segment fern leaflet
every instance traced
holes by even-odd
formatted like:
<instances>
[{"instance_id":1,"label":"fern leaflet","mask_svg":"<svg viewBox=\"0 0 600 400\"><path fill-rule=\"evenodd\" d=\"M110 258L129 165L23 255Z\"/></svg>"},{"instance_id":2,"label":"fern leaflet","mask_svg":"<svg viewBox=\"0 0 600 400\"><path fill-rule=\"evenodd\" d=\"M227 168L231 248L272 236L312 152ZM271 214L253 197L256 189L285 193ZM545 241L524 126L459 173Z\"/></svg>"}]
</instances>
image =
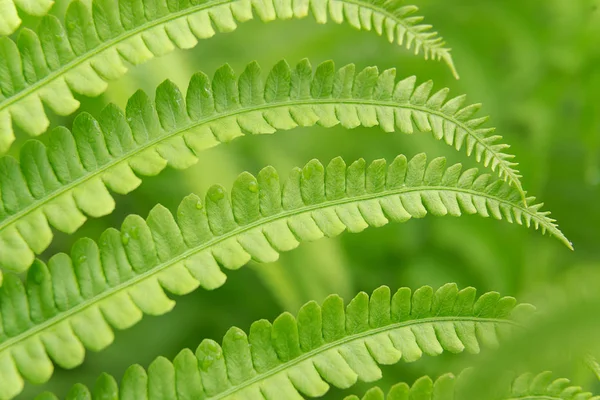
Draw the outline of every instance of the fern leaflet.
<instances>
[{"instance_id":1,"label":"fern leaflet","mask_svg":"<svg viewBox=\"0 0 600 400\"><path fill-rule=\"evenodd\" d=\"M204 340L194 353L188 349L183 350L172 362L161 356L150 365L147 372L137 364L129 368L119 386L110 375L102 375L93 391L97 398L118 393L120 399L167 399L188 398L212 400L223 399L259 399L270 400L299 399L324 395L330 387L347 388L359 381L371 382L382 378L378 364L394 364L402 360L411 363L424 355L436 356L445 351L478 353L480 344L497 346L499 337L511 333L515 327L514 318L530 311L531 305L516 305L516 299L490 292L476 299L475 289L469 288L459 291L455 284L447 284L435 292L429 287L422 287L413 293L407 288L400 289L392 296L389 288L384 286L374 291L371 296L363 292L354 298L344 310L344 301L338 296L329 296L320 307L315 301L303 305L295 319L290 313L281 314L272 324L265 320L255 322L251 327L248 335L239 328L232 328L225 335L221 346L213 340ZM82 385L76 385L71 393L89 394L88 389Z\"/></svg>"},{"instance_id":2,"label":"fern leaflet","mask_svg":"<svg viewBox=\"0 0 600 400\"><path fill-rule=\"evenodd\" d=\"M540 205L524 206L517 190L500 180L493 181L490 175L478 175L476 169L462 170L460 163L445 169L445 159L437 158L427 164L425 154L419 154L409 161L403 156L398 156L388 167L383 159L367 165L362 158L347 167L341 158L334 159L325 167L315 159L301 169L296 167L282 187L277 172L271 167L264 168L256 177L248 173L242 173L233 185L231 200L222 186L213 186L207 193L205 203L196 195L189 195L179 206L176 217L160 205L152 209L146 221L135 214L126 218L120 231L110 228L102 234L98 243L86 238L80 240L73 246L70 256L60 253L51 258L47 266L38 260L28 272L26 285L13 273L5 274L0 296L0 398L13 396L23 388L23 377L37 384L49 378L53 370L51 358L62 367L71 368L80 364L84 356L84 347L99 351L113 341L113 328L124 329L138 322L144 314L159 315L170 311L174 304L165 294L163 289L180 296L198 288L213 289L222 285L226 278L220 267L238 269L252 259L261 262L274 262L280 252L292 250L302 242L337 236L344 231L359 232L370 226L379 227L391 221L401 222L431 214L459 216L464 212L533 226L556 236L568 243L547 214L539 211Z\"/></svg>"},{"instance_id":3,"label":"fern leaflet","mask_svg":"<svg viewBox=\"0 0 600 400\"><path fill-rule=\"evenodd\" d=\"M194 47L199 39L211 37L215 34L213 23L221 33L236 30L237 23L252 19L255 12L263 22L278 19L305 18L311 12L319 23L326 23L329 18L338 23L346 21L357 29L374 30L380 35L385 34L389 40L413 49L418 53L422 50L427 58L443 59L454 70L449 51L436 33L430 31L431 26L419 24L422 18L411 16L417 9L413 6L401 6L399 1L361 0L245 0L175 1L159 0L149 3L130 0L94 0L91 12L83 2L76 0L69 7L64 28L56 17L46 16L39 25L38 34L26 29L22 31L16 44L8 38L0 39L0 145L0 154L6 151L14 140L12 121L31 135L38 135L47 130L49 123L42 105L46 103L56 114L65 115L73 113L79 105L72 92L94 97L105 91L108 81L122 76L127 70L125 62L138 65L154 57L173 51L175 47L184 48Z\"/></svg>"},{"instance_id":4,"label":"fern leaflet","mask_svg":"<svg viewBox=\"0 0 600 400\"><path fill-rule=\"evenodd\" d=\"M21 24L21 20L16 9L18 8L28 14L36 16L44 16L50 9L55 1L51 0L0 0L0 36L5 35L9 35L16 31Z\"/></svg>"},{"instance_id":5,"label":"fern leaflet","mask_svg":"<svg viewBox=\"0 0 600 400\"><path fill-rule=\"evenodd\" d=\"M86 112L76 117L72 133L61 126L50 133L48 149L37 141L29 141L21 151L20 163L8 155L0 159L0 248L0 267L15 271L27 270L37 255L47 248L53 237L49 224L61 231L71 233L84 223L86 216L98 217L112 212L115 203L107 188L122 195L134 190L141 182L137 175L156 175L168 164L176 168L186 168L195 163L197 154L204 149L249 133L261 134L316 124L329 127L340 123L347 128L378 125L385 131L413 132L415 127L458 149L465 147L466 151L522 191L518 173L499 136L492 135L493 129L481 127L487 118L474 117L479 105L463 106L464 95L447 101L447 89L431 94L433 84L429 81L417 86L414 76L396 83L394 69L379 73L373 66L355 74L354 65L348 65L336 71L332 62L322 63L313 74L311 65L305 59L292 71L286 62L277 63L263 84L259 66L255 63L250 64L236 81L233 71L226 65L217 71L212 82L201 72L190 81L186 101L176 86L167 81L157 89L155 106L143 92L136 93L129 101L125 112L110 104L97 121Z\"/></svg>"},{"instance_id":6,"label":"fern leaflet","mask_svg":"<svg viewBox=\"0 0 600 400\"><path fill-rule=\"evenodd\" d=\"M412 386L402 383L393 386L386 396L382 390L376 387L370 390L360 399L355 395L346 397L345 400L408 400L412 399L427 400L459 400L475 398L473 393L469 393L464 383L469 380L469 370L466 370L457 377L452 374L443 375L434 382L428 376L418 379ZM544 372L536 375L529 373L520 375L505 387L501 393L486 393L486 398L500 400L600 400L600 396L594 396L591 392L586 392L580 387L572 385L568 379L552 379L552 372Z\"/></svg>"}]
</instances>

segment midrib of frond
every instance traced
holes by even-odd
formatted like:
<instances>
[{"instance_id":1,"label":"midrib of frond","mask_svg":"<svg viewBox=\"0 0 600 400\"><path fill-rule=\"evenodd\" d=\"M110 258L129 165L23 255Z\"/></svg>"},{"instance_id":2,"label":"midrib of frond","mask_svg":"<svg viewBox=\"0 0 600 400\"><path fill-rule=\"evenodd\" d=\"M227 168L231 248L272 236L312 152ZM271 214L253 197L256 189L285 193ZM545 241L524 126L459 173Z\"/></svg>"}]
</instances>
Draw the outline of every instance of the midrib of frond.
<instances>
[{"instance_id":1,"label":"midrib of frond","mask_svg":"<svg viewBox=\"0 0 600 400\"><path fill-rule=\"evenodd\" d=\"M247 225L235 229L194 248L189 249L167 262L158 265L142 273L136 275L128 280L108 289L104 292L84 301L65 312L60 313L44 322L35 326L27 331L13 337L0 344L0 353L59 323L105 299L142 281L194 255L246 232L276 221L313 211L348 204L389 197L411 192L444 191L467 194L494 200L520 210L542 223L542 219L536 214L525 208L516 205L496 196L467 189L438 186L421 186L417 187L406 187L374 193L323 202L318 204L308 205L292 210L288 210L268 217L264 217Z\"/></svg>"},{"instance_id":2,"label":"midrib of frond","mask_svg":"<svg viewBox=\"0 0 600 400\"><path fill-rule=\"evenodd\" d=\"M52 72L43 78L28 86L21 91L4 100L0 101L0 110L7 108L35 92L70 71L83 64L104 51L112 48L118 44L128 39L160 25L165 24L201 11L229 3L233 3L237 0L213 0L203 4L194 6L184 10L171 13L167 15L148 22L114 37L103 43L96 48L87 52L62 66L57 70ZM334 0L344 3L349 3L357 5L361 7L368 8L376 12L394 20L414 35L418 35L413 26L407 24L403 19L384 9L376 6L367 2L362 2L358 0ZM429 48L434 51L438 49ZM295 14L293 18L298 18Z\"/></svg>"},{"instance_id":3,"label":"midrib of frond","mask_svg":"<svg viewBox=\"0 0 600 400\"><path fill-rule=\"evenodd\" d=\"M4 221L0 222L0 231L4 230L13 223L26 216L58 197L80 185L94 178L127 159L131 158L164 141L203 125L223 119L257 111L265 111L282 107L320 105L333 105L346 104L411 109L437 116L454 124L465 130L465 132L483 146L499 161L498 166L505 166L502 170L504 174L514 177L513 184L517 185L519 180L507 165L505 160L487 144L474 134L472 129L467 127L464 123L439 111L430 109L424 106L418 106L410 103L400 104L388 101L349 99L306 99L264 104L251 107L245 107L226 111L198 121L149 141L100 167L96 170L85 175L61 187L47 196L35 201L24 209L7 217ZM521 192L520 185L516 188Z\"/></svg>"},{"instance_id":4,"label":"midrib of frond","mask_svg":"<svg viewBox=\"0 0 600 400\"><path fill-rule=\"evenodd\" d=\"M515 326L522 326L517 323L508 319L488 318L484 318L472 316L449 316L447 317L431 317L411 320L395 323L377 328L373 328L363 332L346 336L343 338L323 345L313 350L309 351L290 361L281 364L265 373L259 374L254 377L215 396L206 397L206 400L219 400L224 399L257 383L273 376L318 355L335 348L354 341L364 339L382 333L392 331L406 327L424 324L432 324L446 322L471 322L488 323L496 325L504 324Z\"/></svg>"}]
</instances>

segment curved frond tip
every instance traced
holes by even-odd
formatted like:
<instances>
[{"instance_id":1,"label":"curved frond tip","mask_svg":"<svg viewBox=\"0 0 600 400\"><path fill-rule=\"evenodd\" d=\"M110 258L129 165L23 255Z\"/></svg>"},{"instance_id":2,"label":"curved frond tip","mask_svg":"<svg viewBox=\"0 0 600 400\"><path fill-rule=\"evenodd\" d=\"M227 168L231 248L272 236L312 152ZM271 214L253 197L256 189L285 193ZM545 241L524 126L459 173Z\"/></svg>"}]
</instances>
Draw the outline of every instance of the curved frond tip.
<instances>
[{"instance_id":1,"label":"curved frond tip","mask_svg":"<svg viewBox=\"0 0 600 400\"><path fill-rule=\"evenodd\" d=\"M18 14L17 8L30 15L37 16L45 16L55 2L52 0L0 0L0 36L9 35L13 33L18 29L22 22Z\"/></svg>"},{"instance_id":2,"label":"curved frond tip","mask_svg":"<svg viewBox=\"0 0 600 400\"><path fill-rule=\"evenodd\" d=\"M0 158L0 251L0 268L16 271L26 270L37 255L48 247L53 236L50 226L70 234L82 225L87 216L97 217L111 213L115 205L109 190L125 195L141 183L139 176L155 175L168 165L181 169L193 166L202 150L247 134L263 134L317 124L328 127L340 124L347 128L379 126L386 132L412 133L416 130L432 133L434 137L457 149L465 148L467 152L523 193L516 165L493 129L484 127L487 117L476 117L479 105L464 105L465 96L448 99L447 88L433 93L431 80L417 86L415 76L396 82L394 68L380 72L374 66L357 72L352 64L336 70L332 62L324 62L314 70L306 59L292 69L284 60L274 67L264 81L258 64L250 63L238 79L228 65L218 69L212 81L201 72L192 77L186 97L168 80L157 88L155 103L143 92L136 93L129 101L124 112L112 104L105 108L97 120L85 112L75 119L72 132L60 126L51 132L48 147L33 139L24 145L18 162L10 156Z\"/></svg>"},{"instance_id":3,"label":"curved frond tip","mask_svg":"<svg viewBox=\"0 0 600 400\"><path fill-rule=\"evenodd\" d=\"M379 387L371 388L362 398L354 395L347 397L343 400L409 400L413 399L426 400L462 400L478 398L475 394L468 392L468 384L471 370L465 370L456 377L452 374L447 374L440 377L435 381L426 376L419 379L411 386L404 383L400 383L392 387L386 395ZM580 387L572 385L569 380L564 378L556 379L552 378L552 373L547 371L536 375L529 373L522 374L502 387L497 393L485 393L486 398L500 400L600 400L600 396L595 396L590 392L586 392Z\"/></svg>"},{"instance_id":4,"label":"curved frond tip","mask_svg":"<svg viewBox=\"0 0 600 400\"><path fill-rule=\"evenodd\" d=\"M163 206L156 206L145 220L136 215L127 216L120 231L111 228L104 232L97 243L85 237L74 244L70 254L56 254L47 265L37 260L29 271L24 285L16 274L6 273L0 292L0 377L0 399L16 394L23 388L23 379L38 383L46 381L53 372L53 361L65 369L75 367L83 361L85 349L100 350L113 342L113 328L124 329L136 324L144 314L159 315L170 311L175 303L165 295L164 289L179 296L199 288L214 289L224 284L226 277L221 269L238 269L250 261L271 262L277 260L280 252L292 250L302 242L337 236L345 231L359 232L370 226L379 227L392 221L401 222L431 214L435 216L473 214L534 226L564 239L550 218L537 205L525 207L521 201L518 191L502 181L478 174L476 168L463 171L460 163L446 168L444 158L437 158L428 163L423 153L409 160L401 155L388 165L384 160L377 160L368 165L362 158L348 166L339 156L324 167L317 159L293 170L282 186L276 171L271 166L261 170L257 177L245 172L234 182L230 197L221 185L209 189L204 202L196 195L186 196L174 216Z\"/></svg>"},{"instance_id":5,"label":"curved frond tip","mask_svg":"<svg viewBox=\"0 0 600 400\"><path fill-rule=\"evenodd\" d=\"M436 356L445 351L479 353L480 345L495 346L515 329L515 317L522 318L531 308L526 305L516 305L516 299L491 292L477 298L474 288L459 290L455 284L448 284L435 291L430 287L423 287L413 292L407 288L401 288L394 295L386 285L376 289L371 296L362 292L345 307L342 299L335 295L329 297L320 305L313 301L303 306L295 317L288 313L281 314L273 323L263 320L253 323L248 334L238 328L231 328L224 337L221 345L212 340L204 340L195 351L183 350L172 362L163 357L157 358L146 371L139 364L128 368L119 386L114 378L106 374L101 376L92 391L97 398L110 394L123 400L170 399L186 398L211 400L226 399L280 400L318 397L324 395L330 387L347 388L359 381L372 382L382 377L378 364L391 365L400 361L411 362L420 359L423 355ZM71 392L89 396L90 392L84 385L76 385Z\"/></svg>"},{"instance_id":6,"label":"curved frond tip","mask_svg":"<svg viewBox=\"0 0 600 400\"><path fill-rule=\"evenodd\" d=\"M158 55L163 55L177 48L192 48L199 40L215 35L214 27L221 32L235 31L238 23L253 19L255 14L264 22L280 19L303 18L312 13L319 24L330 20L338 23L347 22L357 29L374 31L387 37L390 42L424 53L425 57L444 60L456 74L449 51L441 38L426 25L420 24L422 18L411 16L417 9L412 6L400 6L397 1L361 0L247 0L171 1L163 0L135 3L129 0L94 0L92 10L79 0L70 3L65 19L65 28L55 16L45 16L36 33L25 28L16 43L8 38L0 38L0 76L4 77L0 84L0 154L6 151L14 140L13 122L32 135L39 135L47 130L49 123L43 107L43 102L61 116L73 113L80 106L72 92L95 97L106 90L107 82L123 75L127 70L126 63L138 65ZM45 36L54 40L40 40ZM17 0L24 2L41 0Z\"/></svg>"}]
</instances>

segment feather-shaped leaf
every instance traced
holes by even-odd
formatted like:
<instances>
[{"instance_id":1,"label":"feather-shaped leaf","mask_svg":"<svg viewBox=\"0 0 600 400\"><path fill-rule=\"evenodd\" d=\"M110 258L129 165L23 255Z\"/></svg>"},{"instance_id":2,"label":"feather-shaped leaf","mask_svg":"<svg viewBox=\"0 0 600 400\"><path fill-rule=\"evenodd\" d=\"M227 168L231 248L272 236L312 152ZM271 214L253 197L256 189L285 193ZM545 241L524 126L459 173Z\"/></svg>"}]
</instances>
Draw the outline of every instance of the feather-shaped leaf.
<instances>
[{"instance_id":1,"label":"feather-shaped leaf","mask_svg":"<svg viewBox=\"0 0 600 400\"><path fill-rule=\"evenodd\" d=\"M347 167L341 158L334 159L326 167L314 159L301 169L294 169L282 186L278 173L271 167L265 168L255 177L248 173L241 174L234 184L230 197L222 186L214 186L208 190L204 202L196 195L186 196L174 216L163 206L154 207L146 220L134 214L126 218L120 231L111 228L104 232L97 243L87 238L77 241L69 255L61 253L52 257L47 265L37 260L29 271L24 285L14 273L5 274L0 296L0 398L13 396L23 388L23 378L39 384L49 378L53 369L51 359L63 368L71 368L83 362L84 348L100 350L113 341L113 328L124 329L138 322L144 314L159 315L170 311L175 303L165 295L165 290L181 296L198 288L213 289L224 284L226 277L221 268L232 270L240 268L252 259L261 262L275 262L280 252L292 250L302 242L337 236L345 231L359 232L370 226L379 227L392 221L402 222L432 213L436 216L474 214L534 226L566 240L546 213L539 212L539 205L524 207L517 190L502 181L493 181L489 175L480 175L472 169L463 172L460 163L445 169L445 159L439 158L427 163L425 154L420 154L409 160L399 155L388 167L382 159L368 165L361 159ZM482 316L497 312L496 299L493 295L486 295L476 305L476 314ZM444 342L449 346L477 348L477 343ZM345 327L361 330L361 319L351 319ZM495 343L495 336L487 331L480 330L489 343ZM332 325L327 334L337 337L339 329ZM441 302L440 307L446 312L453 307ZM510 301L505 300L497 305L510 308ZM425 315L430 311L424 307L419 313Z\"/></svg>"},{"instance_id":2,"label":"feather-shaped leaf","mask_svg":"<svg viewBox=\"0 0 600 400\"><path fill-rule=\"evenodd\" d=\"M0 159L0 261L1 268L22 272L31 265L35 256L47 248L53 236L50 226L71 234L90 216L97 217L110 213L115 205L109 190L123 195L133 190L141 183L138 176L158 174L166 165L181 169L194 165L198 153L207 148L246 134L262 134L317 124L328 127L340 124L348 128L379 125L385 132L398 131L411 134L415 129L433 133L434 137L458 149L466 147L467 153L499 173L502 178L522 191L518 172L497 136L489 136L492 129L479 127L482 118L472 117L473 106L462 108L463 96L446 102L446 89L430 96L431 82L418 86L414 77L395 83L395 70L387 70L380 74L372 66L353 76L354 66L343 67L336 72L332 62L322 63L312 76L310 64L305 60L293 70L284 62L277 63L263 84L256 63L250 64L237 82L231 69L227 64L217 71L212 81L204 74L198 73L191 80L185 100L178 88L168 81L158 87L154 104L143 91L136 93L129 101L125 112L110 104L97 120L85 112L76 118L71 132L61 126L50 133L48 148L33 139L23 147L19 162L8 155ZM340 83L343 75L347 82L343 88Z\"/></svg>"},{"instance_id":3,"label":"feather-shaped leaf","mask_svg":"<svg viewBox=\"0 0 600 400\"><path fill-rule=\"evenodd\" d=\"M330 296L320 305L313 301L303 306L295 317L288 313L282 314L271 323L265 320L258 321L251 326L248 334L238 328L232 328L226 333L221 345L212 340L204 340L194 353L188 349L182 350L172 362L164 357L157 358L146 371L136 364L128 370L117 389L116 379L104 374L93 389L98 398L111 394L113 398L130 399L127 394L135 393L135 400L189 398L210 400L225 399L280 400L311 398L324 395L330 387L347 388L359 381L371 382L382 378L379 364L388 365L402 361L413 362L425 355L435 356L447 351L458 353L465 351L479 353L479 344L496 343L503 334L509 334L516 328L511 314L518 314L521 308L531 308L526 305L517 305L514 298L501 298L498 293L488 293L476 299L474 288L459 290L455 284L448 284L436 291L429 287L423 287L413 292L408 288L401 288L394 295L386 285L376 289L371 296L363 292L356 296L344 309L344 301L337 295ZM103 382L115 382L109 387Z\"/></svg>"},{"instance_id":4,"label":"feather-shaped leaf","mask_svg":"<svg viewBox=\"0 0 600 400\"><path fill-rule=\"evenodd\" d=\"M347 22L357 29L374 31L381 35L385 34L390 41L424 53L426 58L443 59L455 71L449 51L441 38L426 25L420 24L421 18L411 16L417 9L413 6L401 6L399 1L361 0L317 0L295 1L254 0L200 1L195 0L138 2L131 0L94 0L91 10L80 0L70 3L63 27L55 16L45 16L36 33L27 29L22 31L16 43L7 37L0 39L0 153L7 151L14 139L13 122L32 135L38 135L47 130L49 123L43 108L43 102L61 116L73 113L79 105L72 92L94 97L105 91L108 81L122 76L127 70L126 63L136 65L179 48L192 48L200 39L212 37L216 31L227 32L235 30L238 23L252 19L255 13L264 22L279 19L303 18L312 13L319 23L325 23L330 19L338 23ZM37 0L18 0L24 2Z\"/></svg>"},{"instance_id":5,"label":"feather-shaped leaf","mask_svg":"<svg viewBox=\"0 0 600 400\"><path fill-rule=\"evenodd\" d=\"M21 20L18 13L17 9L34 16L44 16L50 9L55 1L51 0L0 0L0 36L5 35L9 35L16 31L21 24Z\"/></svg>"},{"instance_id":6,"label":"feather-shaped leaf","mask_svg":"<svg viewBox=\"0 0 600 400\"><path fill-rule=\"evenodd\" d=\"M478 398L475 394L467 392L465 383L470 377L469 370L466 370L456 377L452 374L443 375L434 381L426 376L419 379L411 386L401 383L393 386L386 395L378 386L371 389L361 398L354 395L346 397L345 400L409 400L413 399L426 400L460 400ZM600 396L595 396L590 392L586 392L580 387L572 385L568 379L554 379L551 372L544 372L536 375L529 373L523 374L506 384L500 393L486 393L487 398L498 400L536 399L545 400L600 400Z\"/></svg>"}]
</instances>

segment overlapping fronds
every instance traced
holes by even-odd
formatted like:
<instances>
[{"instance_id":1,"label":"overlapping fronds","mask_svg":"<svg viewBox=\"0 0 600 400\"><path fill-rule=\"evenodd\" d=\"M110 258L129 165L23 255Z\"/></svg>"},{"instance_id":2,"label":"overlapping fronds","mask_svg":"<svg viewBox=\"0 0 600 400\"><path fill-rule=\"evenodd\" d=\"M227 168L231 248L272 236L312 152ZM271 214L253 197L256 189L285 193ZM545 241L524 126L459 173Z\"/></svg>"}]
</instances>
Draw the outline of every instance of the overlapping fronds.
<instances>
[{"instance_id":1,"label":"overlapping fronds","mask_svg":"<svg viewBox=\"0 0 600 400\"><path fill-rule=\"evenodd\" d=\"M110 213L114 208L114 201L107 188L119 194L129 193L140 184L139 175L156 175L168 164L176 168L185 168L195 163L201 150L246 134L262 134L314 124L330 127L340 123L347 128L378 125L385 131L413 132L417 128L458 149L463 148L521 191L519 175L505 150L509 146L498 143L500 137L492 135L493 129L481 127L487 119L475 117L478 105L463 106L464 95L446 101L448 92L445 88L431 95L433 85L430 81L417 86L414 76L396 83L394 69L380 73L372 66L356 74L353 64L336 70L332 62L324 62L314 71L305 59L293 70L283 61L275 65L264 83L257 63L249 64L237 81L229 65L220 68L212 81L201 72L191 79L185 100L177 87L168 81L157 88L155 105L143 92L136 93L129 101L125 112L110 104L97 120L85 112L76 118L72 133L61 126L50 133L48 148L34 139L23 146L19 163L9 155L0 159L0 251L0 267L15 271L26 270L38 254L47 248L52 239L51 225L62 232L73 233L89 216L96 217Z\"/></svg>"},{"instance_id":2,"label":"overlapping fronds","mask_svg":"<svg viewBox=\"0 0 600 400\"><path fill-rule=\"evenodd\" d=\"M368 391L361 399L355 395L346 397L344 400L459 400L476 399L477 395L467 391L465 383L470 378L469 369L456 377L452 374L443 375L435 381L426 376L419 379L411 386L401 383L392 387L386 395L381 389L376 387ZM486 398L497 400L600 400L600 396L595 396L590 392L584 391L581 387L572 385L568 379L552 379L552 372L544 372L536 375L529 373L521 375L508 384L499 393L486 393Z\"/></svg>"},{"instance_id":3,"label":"overlapping fronds","mask_svg":"<svg viewBox=\"0 0 600 400\"><path fill-rule=\"evenodd\" d=\"M108 81L122 76L127 70L126 63L136 65L179 48L192 48L201 39L213 36L215 31L228 32L235 30L238 23L252 19L255 13L262 21L307 17L311 12L319 23L325 23L330 19L338 23L347 22L357 29L376 31L380 35L386 35L390 41L424 53L426 58L443 59L455 71L449 51L440 37L430 30L431 26L421 24L422 18L411 16L417 9L413 6L402 6L399 1L363 0L246 0L174 1L160 0L149 2L129 0L94 0L91 11L81 0L76 0L70 5L65 18L65 27L55 16L45 16L36 33L27 29L22 31L16 43L5 37L0 40L0 153L5 152L14 139L13 122L33 136L45 132L49 123L43 108L43 102L59 115L67 115L75 111L79 105L72 92L94 97L105 91Z\"/></svg>"},{"instance_id":4,"label":"overlapping fronds","mask_svg":"<svg viewBox=\"0 0 600 400\"><path fill-rule=\"evenodd\" d=\"M429 214L458 216L464 213L496 218L540 228L568 243L539 205L524 206L517 190L501 180L494 181L489 174L479 176L475 168L463 171L460 163L446 168L444 158L433 159L428 165L424 153L409 160L400 155L388 166L384 160L378 160L368 165L361 159L347 167L341 158L334 159L325 167L315 159L302 168L295 168L283 185L272 166L261 170L257 177L245 172L235 181L230 198L222 186L212 186L203 203L197 195L190 195L181 203L175 216L159 204L145 220L135 214L126 218L120 231L112 228L105 231L97 243L89 239L80 239L72 248L70 256L62 253L51 258L47 266L38 260L29 271L25 285L12 273L6 273L0 294L0 399L12 396L22 389L24 378L33 382L45 382L53 372L52 360L64 368L71 368L82 363L85 348L100 350L113 341L113 328L124 329L138 322L144 313L156 315L168 312L174 305L162 289L178 295L189 293L199 287L213 289L222 285L226 278L220 267L237 270L251 259L261 262L275 262L280 252L295 249L301 242L336 236L345 231L359 232L370 226L379 227L391 221L402 222Z\"/></svg>"},{"instance_id":5,"label":"overlapping fronds","mask_svg":"<svg viewBox=\"0 0 600 400\"><path fill-rule=\"evenodd\" d=\"M497 346L500 339L515 329L514 317L523 318L532 308L528 305L516 305L516 299L490 292L476 299L476 291L472 287L458 291L456 284L448 284L435 291L430 287L423 287L413 292L408 288L401 288L393 295L387 286L376 289L371 296L363 292L357 296L344 308L344 302L338 295L329 296L320 307L315 301L303 305L296 318L289 313L281 314L272 324L264 319L251 325L248 336L243 330L234 327L227 332L221 345L212 340L204 340L194 352L185 348L172 362L162 356L156 359L146 371L139 365L130 366L119 386L114 378L104 374L93 389L94 398L147 399L248 399L283 400L323 396L331 387L347 388L359 381L371 382L381 378L381 371L377 364L394 364L400 361L411 362L421 358L423 354L434 356L446 351L479 353L480 345ZM89 398L90 392L84 385L76 385L71 392L79 394L81 398Z\"/></svg>"},{"instance_id":6,"label":"overlapping fronds","mask_svg":"<svg viewBox=\"0 0 600 400\"><path fill-rule=\"evenodd\" d=\"M52 0L0 0L0 36L12 34L22 24L18 14L17 8L28 14L36 16L44 16L50 9L55 1Z\"/></svg>"}]
</instances>

